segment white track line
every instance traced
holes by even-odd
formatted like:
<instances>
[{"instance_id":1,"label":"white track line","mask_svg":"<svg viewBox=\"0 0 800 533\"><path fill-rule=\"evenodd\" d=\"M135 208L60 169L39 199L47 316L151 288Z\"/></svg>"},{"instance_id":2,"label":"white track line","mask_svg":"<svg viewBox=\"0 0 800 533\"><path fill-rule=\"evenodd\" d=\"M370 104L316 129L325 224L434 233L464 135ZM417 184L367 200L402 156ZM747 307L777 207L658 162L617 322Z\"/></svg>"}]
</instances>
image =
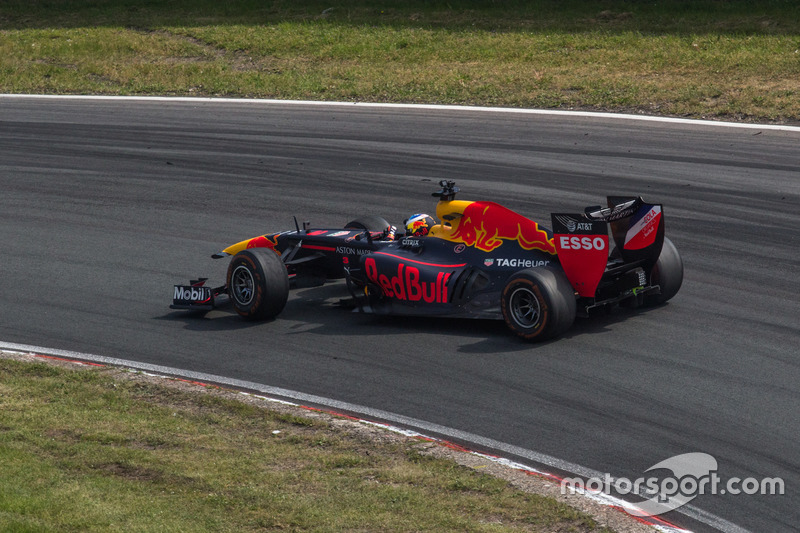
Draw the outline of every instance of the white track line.
<instances>
[{"instance_id":1,"label":"white track line","mask_svg":"<svg viewBox=\"0 0 800 533\"><path fill-rule=\"evenodd\" d=\"M204 103L225 104L317 106L428 110L462 112L477 112L591 118L598 118L614 120L627 120L700 126L782 131L800 133L800 126L769 124L742 123L669 117L617 113L538 109L445 105L359 102L319 101L308 101L264 99L189 97L135 96L84 95L43 95L21 94L0 94L0 99L84 100L89 101L114 101Z\"/></svg>"},{"instance_id":2,"label":"white track line","mask_svg":"<svg viewBox=\"0 0 800 533\"><path fill-rule=\"evenodd\" d=\"M369 418L381 420L429 433L441 435L459 441L524 458L576 476L602 479L604 474L589 468L562 460L555 457L459 430L394 413L291 390L215 375L91 354L0 341L0 350L42 355L46 355L86 361L186 379L199 382L223 385L233 388L254 391L267 396L282 398L356 414ZM724 533L750 533L746 529L691 505L684 505L675 511ZM635 508L635 505L605 495L596 501L612 506ZM663 533L691 533L676 526L651 524ZM554 478L559 477L524 465L523 469Z\"/></svg>"}]
</instances>

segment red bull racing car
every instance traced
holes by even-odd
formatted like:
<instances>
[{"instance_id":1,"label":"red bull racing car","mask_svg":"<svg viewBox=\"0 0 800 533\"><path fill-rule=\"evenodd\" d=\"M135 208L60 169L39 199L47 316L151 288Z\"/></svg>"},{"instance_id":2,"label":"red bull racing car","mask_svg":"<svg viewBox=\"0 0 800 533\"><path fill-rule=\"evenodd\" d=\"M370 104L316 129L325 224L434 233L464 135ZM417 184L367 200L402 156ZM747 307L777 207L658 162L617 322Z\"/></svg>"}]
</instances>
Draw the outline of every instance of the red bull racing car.
<instances>
[{"instance_id":1,"label":"red bull racing car","mask_svg":"<svg viewBox=\"0 0 800 533\"><path fill-rule=\"evenodd\" d=\"M330 280L344 279L350 293L349 302L362 311L383 314L502 319L516 335L529 340L544 340L558 336L570 328L576 316L618 304L626 306L654 305L667 301L679 291L683 276L683 263L674 245L664 235L663 206L646 202L640 197L608 197L607 207L587 207L583 213L552 213L552 229L548 229L521 215L494 202L455 200L458 189L452 181L441 181L436 212L437 221L426 215L416 215L407 220L406 233L399 233L384 219L373 215L356 219L340 229L314 229L305 224L292 230L262 235L235 244L211 257L230 259L225 286L209 287L204 278L174 287L172 309L212 310L226 295L240 316L253 320L274 318L284 309L290 289L319 286Z\"/></svg>"}]
</instances>

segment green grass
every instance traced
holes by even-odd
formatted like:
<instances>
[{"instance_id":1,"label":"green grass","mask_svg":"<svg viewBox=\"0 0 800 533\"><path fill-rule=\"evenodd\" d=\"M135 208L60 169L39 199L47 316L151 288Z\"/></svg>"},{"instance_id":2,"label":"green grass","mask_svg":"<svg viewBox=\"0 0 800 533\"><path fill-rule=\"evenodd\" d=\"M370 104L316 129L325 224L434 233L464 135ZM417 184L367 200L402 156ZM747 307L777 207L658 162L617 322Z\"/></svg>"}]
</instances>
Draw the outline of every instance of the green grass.
<instances>
[{"instance_id":1,"label":"green grass","mask_svg":"<svg viewBox=\"0 0 800 533\"><path fill-rule=\"evenodd\" d=\"M0 531L233 531L280 530L303 531L566 531L581 532L601 530L592 519L557 501L515 490L505 482L446 461L422 455L416 442L399 438L380 443L316 419L271 410L218 395L183 391L141 379L116 379L109 369L72 369L0 358Z\"/></svg>"},{"instance_id":2,"label":"green grass","mask_svg":"<svg viewBox=\"0 0 800 533\"><path fill-rule=\"evenodd\" d=\"M713 0L650 2L573 1L369 2L290 2L182 0L167 2L123 0L8 1L0 3L0 92L225 96L294 99L432 103L549 108L573 108L743 120L800 121L800 3L784 0L757 2Z\"/></svg>"}]
</instances>

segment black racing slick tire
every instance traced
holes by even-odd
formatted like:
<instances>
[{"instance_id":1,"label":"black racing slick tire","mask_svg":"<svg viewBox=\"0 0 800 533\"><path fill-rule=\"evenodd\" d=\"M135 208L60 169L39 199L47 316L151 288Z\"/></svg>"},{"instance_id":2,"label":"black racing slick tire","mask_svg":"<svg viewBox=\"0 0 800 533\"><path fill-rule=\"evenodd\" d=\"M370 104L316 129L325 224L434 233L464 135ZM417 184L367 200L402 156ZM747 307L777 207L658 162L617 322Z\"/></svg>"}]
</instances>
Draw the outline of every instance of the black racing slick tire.
<instances>
[{"instance_id":1,"label":"black racing slick tire","mask_svg":"<svg viewBox=\"0 0 800 533\"><path fill-rule=\"evenodd\" d=\"M283 310L287 301L289 292L289 283L287 271L279 256L272 251L255 248L241 251L233 257L228 267L227 278L228 293L235 309L239 315L249 320L264 320L274 318Z\"/></svg>"},{"instance_id":2,"label":"black racing slick tire","mask_svg":"<svg viewBox=\"0 0 800 533\"><path fill-rule=\"evenodd\" d=\"M567 331L573 324L576 314L576 300L574 290L563 272L549 268L536 268L519 271L509 278L501 294L501 309L506 324L516 335L530 341L542 341L556 337Z\"/></svg>"},{"instance_id":3,"label":"black racing slick tire","mask_svg":"<svg viewBox=\"0 0 800 533\"><path fill-rule=\"evenodd\" d=\"M650 281L651 285L660 285L660 294L646 295L643 305L650 306L658 305L667 301L676 295L682 284L684 269L682 260L674 244L667 238L665 238L659 257L650 274Z\"/></svg>"},{"instance_id":4,"label":"black racing slick tire","mask_svg":"<svg viewBox=\"0 0 800 533\"><path fill-rule=\"evenodd\" d=\"M344 229L351 229L366 230L372 232L381 232L387 229L390 225L390 223L382 217L373 215L359 217L345 225Z\"/></svg>"}]
</instances>

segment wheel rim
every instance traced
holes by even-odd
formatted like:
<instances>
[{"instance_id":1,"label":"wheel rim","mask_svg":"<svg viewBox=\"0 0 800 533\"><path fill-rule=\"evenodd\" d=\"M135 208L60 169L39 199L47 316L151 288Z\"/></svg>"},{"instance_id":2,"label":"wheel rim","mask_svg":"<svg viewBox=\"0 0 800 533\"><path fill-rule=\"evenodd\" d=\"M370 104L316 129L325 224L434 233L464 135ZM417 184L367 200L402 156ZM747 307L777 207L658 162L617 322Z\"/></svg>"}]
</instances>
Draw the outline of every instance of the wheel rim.
<instances>
[{"instance_id":1,"label":"wheel rim","mask_svg":"<svg viewBox=\"0 0 800 533\"><path fill-rule=\"evenodd\" d=\"M535 294L527 288L517 288L512 293L510 299L509 306L512 318L516 324L523 328L534 328L539 322L541 312L541 308L538 300Z\"/></svg>"},{"instance_id":2,"label":"wheel rim","mask_svg":"<svg viewBox=\"0 0 800 533\"><path fill-rule=\"evenodd\" d=\"M254 287L255 283L251 272L246 266L242 265L235 268L231 276L231 292L238 304L247 306L252 302L254 295Z\"/></svg>"}]
</instances>

